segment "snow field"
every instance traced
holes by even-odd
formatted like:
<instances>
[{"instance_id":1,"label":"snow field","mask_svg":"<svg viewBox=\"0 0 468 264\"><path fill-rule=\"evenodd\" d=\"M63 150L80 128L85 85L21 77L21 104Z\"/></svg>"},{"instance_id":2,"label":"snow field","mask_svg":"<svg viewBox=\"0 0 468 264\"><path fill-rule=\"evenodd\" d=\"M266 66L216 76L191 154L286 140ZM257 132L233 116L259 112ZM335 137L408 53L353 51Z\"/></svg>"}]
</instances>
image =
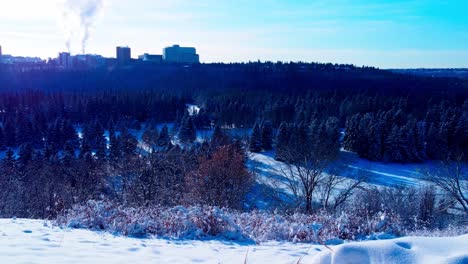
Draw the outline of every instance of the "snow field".
<instances>
[{"instance_id":1,"label":"snow field","mask_svg":"<svg viewBox=\"0 0 468 264\"><path fill-rule=\"evenodd\" d=\"M351 264L384 263L463 264L468 262L468 235L456 237L406 237L397 239L347 243L336 246L326 246L311 244L283 242L266 242L259 245L253 244L240 244L215 240L199 241L187 240L141 239L123 237L105 233L74 229L63 229L51 226L48 222L40 220L18 219L0 219L0 263L159 263L245 263L283 263Z\"/></svg>"}]
</instances>

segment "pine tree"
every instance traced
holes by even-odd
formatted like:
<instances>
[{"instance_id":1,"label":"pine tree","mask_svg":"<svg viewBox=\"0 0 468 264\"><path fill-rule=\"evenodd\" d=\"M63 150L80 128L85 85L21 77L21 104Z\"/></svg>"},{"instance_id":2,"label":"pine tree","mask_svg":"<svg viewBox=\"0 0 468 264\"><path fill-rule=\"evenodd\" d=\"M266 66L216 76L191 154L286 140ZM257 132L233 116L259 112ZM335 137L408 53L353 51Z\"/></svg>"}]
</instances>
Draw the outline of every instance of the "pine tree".
<instances>
[{"instance_id":1,"label":"pine tree","mask_svg":"<svg viewBox=\"0 0 468 264\"><path fill-rule=\"evenodd\" d=\"M435 123L431 123L428 130L427 131L427 154L429 158L434 159L438 159L439 157L439 147L437 143L439 139L438 140L439 135L436 124Z\"/></svg>"},{"instance_id":2,"label":"pine tree","mask_svg":"<svg viewBox=\"0 0 468 264\"><path fill-rule=\"evenodd\" d=\"M5 139L5 143L7 147L15 147L16 145L16 129L13 123L14 122L10 120L6 120L4 124Z\"/></svg>"},{"instance_id":3,"label":"pine tree","mask_svg":"<svg viewBox=\"0 0 468 264\"><path fill-rule=\"evenodd\" d=\"M321 156L324 158L330 159L334 159L338 156L340 149L340 136L341 136L339 128L339 121L338 119L334 117L329 117L331 118L328 118L324 125L325 131L325 137L321 139L319 139L320 143L321 144L325 146L321 148L323 149L325 153Z\"/></svg>"},{"instance_id":4,"label":"pine tree","mask_svg":"<svg viewBox=\"0 0 468 264\"><path fill-rule=\"evenodd\" d=\"M455 131L455 137L458 141L458 143L455 147L455 155L458 156L463 155L465 159L465 161L468 161L468 109L466 111L465 111L461 114L456 126ZM468 100L464 102L466 104L468 108Z\"/></svg>"},{"instance_id":5,"label":"pine tree","mask_svg":"<svg viewBox=\"0 0 468 264\"><path fill-rule=\"evenodd\" d=\"M268 151L272 149L273 147L273 129L272 125L270 121L264 121L262 127L262 137L261 135L262 142L262 146L263 150Z\"/></svg>"},{"instance_id":6,"label":"pine tree","mask_svg":"<svg viewBox=\"0 0 468 264\"><path fill-rule=\"evenodd\" d=\"M6 149L5 138L5 133L3 127L4 126L0 126L0 151L2 151Z\"/></svg>"},{"instance_id":7,"label":"pine tree","mask_svg":"<svg viewBox=\"0 0 468 264\"><path fill-rule=\"evenodd\" d=\"M262 135L260 127L258 123L255 123L250 139L249 146L249 150L252 152L257 153L261 151L262 149Z\"/></svg>"},{"instance_id":8,"label":"pine tree","mask_svg":"<svg viewBox=\"0 0 468 264\"><path fill-rule=\"evenodd\" d=\"M16 159L13 150L10 148L8 148L5 154L5 159L4 157L5 163L5 165L11 167L16 164Z\"/></svg>"},{"instance_id":9,"label":"pine tree","mask_svg":"<svg viewBox=\"0 0 468 264\"><path fill-rule=\"evenodd\" d=\"M183 119L179 131L178 135L179 139L182 143L191 143L195 141L196 139L196 129L193 120L192 116L191 116L187 114Z\"/></svg>"},{"instance_id":10,"label":"pine tree","mask_svg":"<svg viewBox=\"0 0 468 264\"><path fill-rule=\"evenodd\" d=\"M79 156L81 160L82 159L87 155L90 155L91 157L92 150L90 145L86 137L83 137L82 141L81 142L80 148L80 152Z\"/></svg>"},{"instance_id":11,"label":"pine tree","mask_svg":"<svg viewBox=\"0 0 468 264\"><path fill-rule=\"evenodd\" d=\"M19 160L23 166L24 165L25 165L31 161L33 156L33 149L30 143L24 143L20 146L19 151Z\"/></svg>"},{"instance_id":12,"label":"pine tree","mask_svg":"<svg viewBox=\"0 0 468 264\"><path fill-rule=\"evenodd\" d=\"M307 126L301 123L302 124L297 124L293 126L291 130L291 134L289 142L289 154L288 152L289 161L293 162L301 160L310 153L316 147L312 144L317 142L316 140L312 140L316 137L320 137L320 133L311 133ZM314 137L310 136L314 134Z\"/></svg>"},{"instance_id":13,"label":"pine tree","mask_svg":"<svg viewBox=\"0 0 468 264\"><path fill-rule=\"evenodd\" d=\"M359 124L360 114L357 114L347 119L345 126L345 134L343 142L343 145L344 149L351 151L357 152L358 145L359 131Z\"/></svg>"},{"instance_id":14,"label":"pine tree","mask_svg":"<svg viewBox=\"0 0 468 264\"><path fill-rule=\"evenodd\" d=\"M129 155L134 154L137 148L138 143L136 139L130 134L126 128L124 128L121 132L121 134L118 140L119 140L119 145L121 148L121 152L127 155Z\"/></svg>"},{"instance_id":15,"label":"pine tree","mask_svg":"<svg viewBox=\"0 0 468 264\"><path fill-rule=\"evenodd\" d=\"M63 125L62 129L62 133L64 142L71 141L69 142L75 145L77 144L77 140L78 140L76 131L71 121L70 120L66 120Z\"/></svg>"},{"instance_id":16,"label":"pine tree","mask_svg":"<svg viewBox=\"0 0 468 264\"><path fill-rule=\"evenodd\" d=\"M98 138L96 149L96 156L99 160L103 160L107 158L107 146L105 137L98 137L97 140Z\"/></svg>"},{"instance_id":17,"label":"pine tree","mask_svg":"<svg viewBox=\"0 0 468 264\"><path fill-rule=\"evenodd\" d=\"M142 141L146 144L151 148L152 148L156 145L158 137L159 137L157 129L155 129L152 127L147 127L144 132L142 136Z\"/></svg>"},{"instance_id":18,"label":"pine tree","mask_svg":"<svg viewBox=\"0 0 468 264\"><path fill-rule=\"evenodd\" d=\"M289 144L290 136L289 129L287 124L283 122L280 126L278 132L276 139L276 148L275 159L281 161L286 161Z\"/></svg>"},{"instance_id":19,"label":"pine tree","mask_svg":"<svg viewBox=\"0 0 468 264\"><path fill-rule=\"evenodd\" d=\"M169 134L169 130L167 126L168 125L164 125L159 134L159 136L157 140L157 146L160 147L169 147L171 144L171 139Z\"/></svg>"},{"instance_id":20,"label":"pine tree","mask_svg":"<svg viewBox=\"0 0 468 264\"><path fill-rule=\"evenodd\" d=\"M117 161L121 156L121 152L118 139L113 128L111 127L109 130L109 141L110 155L110 159L113 161Z\"/></svg>"},{"instance_id":21,"label":"pine tree","mask_svg":"<svg viewBox=\"0 0 468 264\"><path fill-rule=\"evenodd\" d=\"M226 134L225 132L220 126L216 125L214 129L213 134L211 140L211 144L213 147L217 147L228 144L229 142L229 138Z\"/></svg>"},{"instance_id":22,"label":"pine tree","mask_svg":"<svg viewBox=\"0 0 468 264\"><path fill-rule=\"evenodd\" d=\"M382 159L382 139L380 125L379 127L378 122L376 122L373 127L370 128L369 141L370 145L369 148L366 159L367 158L371 160L377 160L377 161Z\"/></svg>"},{"instance_id":23,"label":"pine tree","mask_svg":"<svg viewBox=\"0 0 468 264\"><path fill-rule=\"evenodd\" d=\"M64 147L63 153L62 160L65 166L68 166L72 161L75 157L75 152L74 143L73 145L72 141L67 141Z\"/></svg>"},{"instance_id":24,"label":"pine tree","mask_svg":"<svg viewBox=\"0 0 468 264\"><path fill-rule=\"evenodd\" d=\"M401 129L396 125L394 125L392 129L385 142L387 147L386 149L385 156L386 161L393 162L400 162L404 161L404 153L402 152L403 148L401 144Z\"/></svg>"}]
</instances>

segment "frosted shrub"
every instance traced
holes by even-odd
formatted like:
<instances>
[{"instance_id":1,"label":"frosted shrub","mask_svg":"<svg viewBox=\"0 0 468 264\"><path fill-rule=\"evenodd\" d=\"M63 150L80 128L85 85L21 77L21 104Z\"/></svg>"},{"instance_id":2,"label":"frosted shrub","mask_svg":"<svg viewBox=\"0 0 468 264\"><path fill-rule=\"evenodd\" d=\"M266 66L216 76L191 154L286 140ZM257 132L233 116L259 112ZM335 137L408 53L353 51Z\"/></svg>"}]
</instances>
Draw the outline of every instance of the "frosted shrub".
<instances>
[{"instance_id":1,"label":"frosted shrub","mask_svg":"<svg viewBox=\"0 0 468 264\"><path fill-rule=\"evenodd\" d=\"M398 216L385 212L381 212L363 217L363 212L342 212L338 215L322 211L312 214L295 213L287 215L257 211L247 212L240 212L223 208L207 206L146 207L134 208L117 205L107 201L90 201L83 205L77 205L58 217L56 221L60 226L74 228L86 228L96 230L104 230L115 234L136 237L158 237L176 239L211 239L216 238L229 240L261 242L274 240L281 241L324 243L338 239L357 240L383 236L402 235L406 232L401 223Z\"/></svg>"}]
</instances>

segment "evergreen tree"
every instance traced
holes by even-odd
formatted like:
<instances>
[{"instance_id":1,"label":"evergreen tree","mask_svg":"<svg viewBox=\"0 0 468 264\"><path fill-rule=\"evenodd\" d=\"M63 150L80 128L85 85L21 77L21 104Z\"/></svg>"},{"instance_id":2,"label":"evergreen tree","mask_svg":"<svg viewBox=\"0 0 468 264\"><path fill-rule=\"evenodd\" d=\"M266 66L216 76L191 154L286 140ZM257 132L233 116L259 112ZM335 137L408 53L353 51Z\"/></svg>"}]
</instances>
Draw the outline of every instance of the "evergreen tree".
<instances>
[{"instance_id":1,"label":"evergreen tree","mask_svg":"<svg viewBox=\"0 0 468 264\"><path fill-rule=\"evenodd\" d=\"M263 150L268 151L272 149L273 145L273 129L272 125L270 121L264 121L262 127L262 137L261 135L262 142L262 146Z\"/></svg>"},{"instance_id":2,"label":"evergreen tree","mask_svg":"<svg viewBox=\"0 0 468 264\"><path fill-rule=\"evenodd\" d=\"M434 123L430 123L429 128L427 132L427 154L429 158L434 159L438 159L440 158L439 154L440 154L438 143L439 139L439 135L436 124Z\"/></svg>"},{"instance_id":3,"label":"evergreen tree","mask_svg":"<svg viewBox=\"0 0 468 264\"><path fill-rule=\"evenodd\" d=\"M62 133L61 133L63 138L62 140L65 144L68 140L69 142L76 146L78 140L76 131L71 120L67 119L63 124L62 129Z\"/></svg>"},{"instance_id":4,"label":"evergreen tree","mask_svg":"<svg viewBox=\"0 0 468 264\"><path fill-rule=\"evenodd\" d=\"M289 144L289 154L288 152L289 161L294 162L301 160L306 156L309 155L314 148L311 142L316 142L313 138L319 137L320 132L311 132L306 125L301 123L302 124L297 124L293 126L291 130L291 134Z\"/></svg>"},{"instance_id":5,"label":"evergreen tree","mask_svg":"<svg viewBox=\"0 0 468 264\"><path fill-rule=\"evenodd\" d=\"M0 126L0 151L2 151L6 149L5 138L5 132L3 126Z\"/></svg>"},{"instance_id":6,"label":"evergreen tree","mask_svg":"<svg viewBox=\"0 0 468 264\"><path fill-rule=\"evenodd\" d=\"M339 121L336 117L331 117L326 120L324 126L326 134L324 138L318 139L321 145L325 145L321 148L326 152L322 156L322 157L330 160L335 159L339 155L340 147L340 136L341 136L339 128Z\"/></svg>"},{"instance_id":7,"label":"evergreen tree","mask_svg":"<svg viewBox=\"0 0 468 264\"><path fill-rule=\"evenodd\" d=\"M99 160L103 160L107 158L107 146L105 137L98 137L96 149L96 156Z\"/></svg>"},{"instance_id":8,"label":"evergreen tree","mask_svg":"<svg viewBox=\"0 0 468 264\"><path fill-rule=\"evenodd\" d=\"M216 125L214 129L213 134L211 140L211 144L213 147L217 147L229 144L229 138L227 134L225 132L220 126Z\"/></svg>"},{"instance_id":9,"label":"evergreen tree","mask_svg":"<svg viewBox=\"0 0 468 264\"><path fill-rule=\"evenodd\" d=\"M462 112L464 113L461 114L456 126L454 134L455 134L455 138L458 140L458 144L454 147L455 156L459 157L457 156L463 155L465 159L465 161L468 161L468 109L466 110ZM468 107L468 99L465 103Z\"/></svg>"},{"instance_id":10,"label":"evergreen tree","mask_svg":"<svg viewBox=\"0 0 468 264\"><path fill-rule=\"evenodd\" d=\"M345 127L345 134L343 144L344 149L351 151L357 152L358 144L358 140L360 136L359 133L359 123L360 115L358 114L356 115L351 116L353 117L347 119Z\"/></svg>"},{"instance_id":11,"label":"evergreen tree","mask_svg":"<svg viewBox=\"0 0 468 264\"><path fill-rule=\"evenodd\" d=\"M75 148L73 143L71 142L73 141L67 141L64 147L63 153L62 160L65 166L69 166L71 162L75 159Z\"/></svg>"},{"instance_id":12,"label":"evergreen tree","mask_svg":"<svg viewBox=\"0 0 468 264\"><path fill-rule=\"evenodd\" d=\"M16 159L13 150L10 148L8 148L5 154L5 158L4 159L7 166L11 167L16 164Z\"/></svg>"},{"instance_id":13,"label":"evergreen tree","mask_svg":"<svg viewBox=\"0 0 468 264\"><path fill-rule=\"evenodd\" d=\"M84 157L88 155L91 156L92 150L90 145L86 137L83 137L82 141L81 141L79 157L80 159L84 159Z\"/></svg>"},{"instance_id":14,"label":"evergreen tree","mask_svg":"<svg viewBox=\"0 0 468 264\"><path fill-rule=\"evenodd\" d=\"M191 143L195 141L196 139L196 129L193 121L192 116L191 116L187 114L183 119L179 131L178 135L179 139L182 143Z\"/></svg>"},{"instance_id":15,"label":"evergreen tree","mask_svg":"<svg viewBox=\"0 0 468 264\"><path fill-rule=\"evenodd\" d=\"M117 161L121 156L121 152L118 139L113 128L114 127L110 127L109 132L109 141L110 155L110 159L113 161Z\"/></svg>"},{"instance_id":16,"label":"evergreen tree","mask_svg":"<svg viewBox=\"0 0 468 264\"><path fill-rule=\"evenodd\" d=\"M391 132L387 138L386 141L387 148L385 154L385 158L387 161L394 162L400 162L404 161L404 154L402 150L404 149L404 148L401 143L401 129L396 125L394 125L391 131Z\"/></svg>"},{"instance_id":17,"label":"evergreen tree","mask_svg":"<svg viewBox=\"0 0 468 264\"><path fill-rule=\"evenodd\" d=\"M25 165L32 161L33 153L33 149L30 143L24 143L20 146L19 151L19 160L23 166L24 165Z\"/></svg>"},{"instance_id":18,"label":"evergreen tree","mask_svg":"<svg viewBox=\"0 0 468 264\"><path fill-rule=\"evenodd\" d=\"M157 146L160 147L169 147L171 144L171 139L169 134L169 130L167 126L168 125L164 125L159 134L159 136L157 140Z\"/></svg>"},{"instance_id":19,"label":"evergreen tree","mask_svg":"<svg viewBox=\"0 0 468 264\"><path fill-rule=\"evenodd\" d=\"M129 155L134 154L137 148L138 143L134 136L130 134L127 129L124 128L122 131L120 136L118 140L119 140L119 145L121 148L121 152L127 155Z\"/></svg>"},{"instance_id":20,"label":"evergreen tree","mask_svg":"<svg viewBox=\"0 0 468 264\"><path fill-rule=\"evenodd\" d=\"M276 148L275 159L281 161L286 161L288 148L289 148L289 144L290 136L289 129L287 124L283 122L280 126L278 132L276 139Z\"/></svg>"},{"instance_id":21,"label":"evergreen tree","mask_svg":"<svg viewBox=\"0 0 468 264\"><path fill-rule=\"evenodd\" d=\"M142 136L142 141L146 144L151 148L152 148L156 145L158 137L159 137L157 129L155 129L151 126L150 126L146 128Z\"/></svg>"},{"instance_id":22,"label":"evergreen tree","mask_svg":"<svg viewBox=\"0 0 468 264\"><path fill-rule=\"evenodd\" d=\"M252 152L257 153L261 151L262 149L262 136L261 129L258 123L255 123L250 139L249 146L249 150Z\"/></svg>"},{"instance_id":23,"label":"evergreen tree","mask_svg":"<svg viewBox=\"0 0 468 264\"><path fill-rule=\"evenodd\" d=\"M14 122L10 120L6 120L4 124L5 139L5 143L7 147L15 147L16 145L16 129L13 123Z\"/></svg>"},{"instance_id":24,"label":"evergreen tree","mask_svg":"<svg viewBox=\"0 0 468 264\"><path fill-rule=\"evenodd\" d=\"M370 145L369 150L367 158L371 160L381 160L383 157L383 141L382 143L383 137L382 132L383 125L382 120L376 119L377 120L373 120L369 129L369 140L368 138Z\"/></svg>"}]
</instances>

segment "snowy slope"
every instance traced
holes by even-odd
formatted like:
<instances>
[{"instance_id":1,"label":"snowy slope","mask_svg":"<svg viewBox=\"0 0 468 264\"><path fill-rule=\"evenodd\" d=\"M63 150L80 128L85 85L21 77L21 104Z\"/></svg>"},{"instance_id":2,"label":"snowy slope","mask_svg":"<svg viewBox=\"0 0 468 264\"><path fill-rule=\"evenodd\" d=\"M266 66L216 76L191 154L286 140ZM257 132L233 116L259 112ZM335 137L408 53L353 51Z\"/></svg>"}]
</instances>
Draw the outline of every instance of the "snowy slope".
<instances>
[{"instance_id":1,"label":"snowy slope","mask_svg":"<svg viewBox=\"0 0 468 264\"><path fill-rule=\"evenodd\" d=\"M434 238L410 237L398 239L351 243L327 247L319 245L284 243L265 243L260 245L246 244L239 244L214 240L210 241L173 241L161 239L141 239L118 237L105 233L101 233L83 230L64 230L56 227L52 227L44 221L23 219L0 219L0 263L243 263L247 255L247 263L296 263L304 255L300 263L435 263L468 263L468 235L452 238ZM351 260L356 260L359 262L346 262Z\"/></svg>"}]
</instances>

